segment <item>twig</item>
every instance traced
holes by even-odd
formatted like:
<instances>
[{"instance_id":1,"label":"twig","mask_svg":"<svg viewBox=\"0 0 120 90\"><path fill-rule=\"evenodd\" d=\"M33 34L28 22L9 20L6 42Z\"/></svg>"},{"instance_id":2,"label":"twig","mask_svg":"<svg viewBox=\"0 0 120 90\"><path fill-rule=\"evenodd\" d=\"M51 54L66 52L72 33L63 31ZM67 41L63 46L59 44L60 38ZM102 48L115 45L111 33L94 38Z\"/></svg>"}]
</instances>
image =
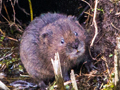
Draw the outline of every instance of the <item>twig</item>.
<instances>
[{"instance_id":1,"label":"twig","mask_svg":"<svg viewBox=\"0 0 120 90\"><path fill-rule=\"evenodd\" d=\"M16 21L22 26L22 24L15 16Z\"/></svg>"},{"instance_id":2,"label":"twig","mask_svg":"<svg viewBox=\"0 0 120 90\"><path fill-rule=\"evenodd\" d=\"M28 75L24 75L20 74L21 77L31 77Z\"/></svg>"},{"instance_id":3,"label":"twig","mask_svg":"<svg viewBox=\"0 0 120 90\"><path fill-rule=\"evenodd\" d=\"M7 18L3 15L1 13L1 15L8 23L10 26L10 23Z\"/></svg>"},{"instance_id":4,"label":"twig","mask_svg":"<svg viewBox=\"0 0 120 90\"><path fill-rule=\"evenodd\" d=\"M119 80L119 78L118 75L119 77L118 72L119 74L118 69L118 65L117 61L118 63L117 59L118 61L117 54L117 50L115 48L114 52L115 56L114 54L114 62L115 74L115 84L116 86Z\"/></svg>"},{"instance_id":5,"label":"twig","mask_svg":"<svg viewBox=\"0 0 120 90\"><path fill-rule=\"evenodd\" d=\"M0 88L3 90L10 90L4 83L0 81Z\"/></svg>"},{"instance_id":6,"label":"twig","mask_svg":"<svg viewBox=\"0 0 120 90\"><path fill-rule=\"evenodd\" d=\"M96 42L97 43L102 39L105 34L104 32L101 36Z\"/></svg>"},{"instance_id":7,"label":"twig","mask_svg":"<svg viewBox=\"0 0 120 90\"><path fill-rule=\"evenodd\" d=\"M72 85L74 89L74 90L78 90L77 84L75 78L74 71L72 69L70 75L71 77Z\"/></svg>"},{"instance_id":8,"label":"twig","mask_svg":"<svg viewBox=\"0 0 120 90\"><path fill-rule=\"evenodd\" d=\"M114 61L115 75L115 85L116 85L114 90L120 90L120 85L119 87L120 83L120 73L119 75L120 71L119 68L120 70L120 62L119 64L120 56L120 39L119 35L116 39L116 45L117 43L116 48L114 51Z\"/></svg>"},{"instance_id":9,"label":"twig","mask_svg":"<svg viewBox=\"0 0 120 90\"><path fill-rule=\"evenodd\" d=\"M95 4L94 13L93 22L95 29L95 34L91 42L90 47L94 45L93 44L98 33L98 31L97 24L95 19L96 19L97 8L98 0L95 0Z\"/></svg>"},{"instance_id":10,"label":"twig","mask_svg":"<svg viewBox=\"0 0 120 90\"><path fill-rule=\"evenodd\" d=\"M10 27L14 25L16 27L18 31L20 31L22 33L23 31L21 30L22 28L21 26L17 25L13 22L9 22L8 19L4 16L2 14L1 15L6 20ZM20 27L20 28L19 27ZM20 29L21 28L21 29Z\"/></svg>"},{"instance_id":11,"label":"twig","mask_svg":"<svg viewBox=\"0 0 120 90\"><path fill-rule=\"evenodd\" d=\"M114 15L116 15L120 16L120 12L118 12Z\"/></svg>"},{"instance_id":12,"label":"twig","mask_svg":"<svg viewBox=\"0 0 120 90\"><path fill-rule=\"evenodd\" d=\"M85 61L82 65L80 69L79 77L80 75L81 77L81 73L83 65L87 63L87 61Z\"/></svg>"},{"instance_id":13,"label":"twig","mask_svg":"<svg viewBox=\"0 0 120 90\"><path fill-rule=\"evenodd\" d=\"M13 15L14 21L15 24L15 11L14 6L11 0L10 0L11 2L11 4L13 9L14 17Z\"/></svg>"},{"instance_id":14,"label":"twig","mask_svg":"<svg viewBox=\"0 0 120 90\"><path fill-rule=\"evenodd\" d=\"M7 36L5 37L7 38L14 41L18 42L18 40Z\"/></svg>"},{"instance_id":15,"label":"twig","mask_svg":"<svg viewBox=\"0 0 120 90\"><path fill-rule=\"evenodd\" d=\"M24 11L26 10L20 7L18 2L17 1L18 8L23 11L26 15L31 15L26 11Z\"/></svg>"},{"instance_id":16,"label":"twig","mask_svg":"<svg viewBox=\"0 0 120 90\"><path fill-rule=\"evenodd\" d=\"M3 2L3 6L7 15L8 19L10 20L10 19L7 8L6 7L4 3Z\"/></svg>"},{"instance_id":17,"label":"twig","mask_svg":"<svg viewBox=\"0 0 120 90\"><path fill-rule=\"evenodd\" d=\"M97 59L93 57L91 53L90 47L88 47L88 50L90 55L93 60L95 60Z\"/></svg>"},{"instance_id":18,"label":"twig","mask_svg":"<svg viewBox=\"0 0 120 90\"><path fill-rule=\"evenodd\" d=\"M84 2L89 5L89 6L91 9L92 11L93 9L89 3L87 1L83 0L82 1Z\"/></svg>"},{"instance_id":19,"label":"twig","mask_svg":"<svg viewBox=\"0 0 120 90\"><path fill-rule=\"evenodd\" d=\"M55 54L55 60L51 59L51 60L53 67L56 81L57 85L59 90L65 90L63 78L62 73L60 61L58 52L56 53Z\"/></svg>"},{"instance_id":20,"label":"twig","mask_svg":"<svg viewBox=\"0 0 120 90\"><path fill-rule=\"evenodd\" d=\"M30 9L31 21L33 20L33 12L31 0L28 0Z\"/></svg>"},{"instance_id":21,"label":"twig","mask_svg":"<svg viewBox=\"0 0 120 90\"><path fill-rule=\"evenodd\" d=\"M107 72L109 75L110 78L111 76L110 75L110 71L108 66L106 58L104 56L100 58L103 58L101 59L105 61L106 69L107 67Z\"/></svg>"},{"instance_id":22,"label":"twig","mask_svg":"<svg viewBox=\"0 0 120 90\"><path fill-rule=\"evenodd\" d=\"M89 15L89 16L93 17L93 15L89 14L91 13L85 12L84 13Z\"/></svg>"},{"instance_id":23,"label":"twig","mask_svg":"<svg viewBox=\"0 0 120 90\"><path fill-rule=\"evenodd\" d=\"M7 35L0 29L1 34L4 36Z\"/></svg>"},{"instance_id":24,"label":"twig","mask_svg":"<svg viewBox=\"0 0 120 90\"><path fill-rule=\"evenodd\" d=\"M18 40L7 36L6 35L0 28L1 35L2 33L4 38L5 37L11 40L18 42Z\"/></svg>"},{"instance_id":25,"label":"twig","mask_svg":"<svg viewBox=\"0 0 120 90\"><path fill-rule=\"evenodd\" d=\"M115 27L113 23L111 23L112 27L120 31L120 29L116 27Z\"/></svg>"},{"instance_id":26,"label":"twig","mask_svg":"<svg viewBox=\"0 0 120 90\"><path fill-rule=\"evenodd\" d=\"M7 55L2 57L1 59L0 57L0 61L5 58L10 56L14 53L13 52L9 54L7 54Z\"/></svg>"},{"instance_id":27,"label":"twig","mask_svg":"<svg viewBox=\"0 0 120 90\"><path fill-rule=\"evenodd\" d=\"M65 86L72 83L70 79L69 81L64 82L64 86ZM55 85L54 88L58 87L59 86ZM78 80L75 81L78 82Z\"/></svg>"},{"instance_id":28,"label":"twig","mask_svg":"<svg viewBox=\"0 0 120 90\"><path fill-rule=\"evenodd\" d=\"M5 49L11 49L11 47L0 47L0 49L4 50Z\"/></svg>"},{"instance_id":29,"label":"twig","mask_svg":"<svg viewBox=\"0 0 120 90\"><path fill-rule=\"evenodd\" d=\"M84 13L89 7L90 6L86 6L84 10L82 12L78 17L79 20Z\"/></svg>"}]
</instances>

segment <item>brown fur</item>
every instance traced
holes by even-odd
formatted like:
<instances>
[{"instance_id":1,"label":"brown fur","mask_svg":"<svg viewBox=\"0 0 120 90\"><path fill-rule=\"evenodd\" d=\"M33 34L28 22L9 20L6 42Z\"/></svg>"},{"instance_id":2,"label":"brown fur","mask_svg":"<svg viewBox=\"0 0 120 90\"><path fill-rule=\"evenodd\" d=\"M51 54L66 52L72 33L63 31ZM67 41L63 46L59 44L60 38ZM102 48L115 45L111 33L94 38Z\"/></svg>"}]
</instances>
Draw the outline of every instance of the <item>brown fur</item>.
<instances>
[{"instance_id":1,"label":"brown fur","mask_svg":"<svg viewBox=\"0 0 120 90\"><path fill-rule=\"evenodd\" d=\"M27 71L30 75L32 77L38 81L38 82L48 80L48 81L54 77L53 67L51 63L51 58L54 58L55 53L58 52L59 52L60 56L60 60L64 77L64 78L67 76L65 76L68 71L69 70L73 67L77 65L81 60L81 58L85 51L85 45L84 40L85 42L84 30L78 22L73 16L68 16L60 14L53 13L55 14L49 13L45 14L44 14L39 17L35 18L26 29L22 37L20 48L20 53L21 59ZM78 53L76 53L77 51L78 49Z\"/></svg>"}]
</instances>

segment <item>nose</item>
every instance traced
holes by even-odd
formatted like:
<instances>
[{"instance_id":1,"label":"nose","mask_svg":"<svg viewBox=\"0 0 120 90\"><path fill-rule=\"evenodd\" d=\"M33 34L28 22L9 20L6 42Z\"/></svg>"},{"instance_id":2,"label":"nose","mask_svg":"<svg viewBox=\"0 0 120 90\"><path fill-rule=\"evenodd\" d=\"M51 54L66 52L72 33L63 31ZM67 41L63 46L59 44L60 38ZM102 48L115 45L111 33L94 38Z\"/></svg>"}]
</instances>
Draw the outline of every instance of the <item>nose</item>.
<instances>
[{"instance_id":1,"label":"nose","mask_svg":"<svg viewBox=\"0 0 120 90\"><path fill-rule=\"evenodd\" d=\"M77 49L78 49L79 44L79 40L77 39L74 40L76 41L72 43L72 48Z\"/></svg>"}]
</instances>

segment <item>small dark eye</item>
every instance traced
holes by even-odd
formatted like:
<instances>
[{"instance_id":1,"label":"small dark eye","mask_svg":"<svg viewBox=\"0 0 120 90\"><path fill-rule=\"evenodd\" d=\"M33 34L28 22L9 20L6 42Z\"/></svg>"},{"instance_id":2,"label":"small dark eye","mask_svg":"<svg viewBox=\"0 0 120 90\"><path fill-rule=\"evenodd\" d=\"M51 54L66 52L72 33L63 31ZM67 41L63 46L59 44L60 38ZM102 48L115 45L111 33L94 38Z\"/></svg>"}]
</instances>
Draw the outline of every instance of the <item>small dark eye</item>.
<instances>
[{"instance_id":1,"label":"small dark eye","mask_svg":"<svg viewBox=\"0 0 120 90\"><path fill-rule=\"evenodd\" d=\"M61 43L64 44L64 39L61 39Z\"/></svg>"},{"instance_id":2,"label":"small dark eye","mask_svg":"<svg viewBox=\"0 0 120 90\"><path fill-rule=\"evenodd\" d=\"M74 32L75 36L78 36L78 33L76 32Z\"/></svg>"}]
</instances>

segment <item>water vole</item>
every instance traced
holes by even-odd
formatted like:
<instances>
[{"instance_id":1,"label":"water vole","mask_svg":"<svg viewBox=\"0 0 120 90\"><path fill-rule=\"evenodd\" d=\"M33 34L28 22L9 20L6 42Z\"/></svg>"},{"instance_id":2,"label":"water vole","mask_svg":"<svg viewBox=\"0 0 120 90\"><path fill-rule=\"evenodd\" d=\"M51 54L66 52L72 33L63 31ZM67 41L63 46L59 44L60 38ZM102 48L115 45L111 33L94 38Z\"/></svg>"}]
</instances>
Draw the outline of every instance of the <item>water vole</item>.
<instances>
[{"instance_id":1,"label":"water vole","mask_svg":"<svg viewBox=\"0 0 120 90\"><path fill-rule=\"evenodd\" d=\"M54 58L55 53L58 52L59 52L60 56L60 60L63 74L64 79L68 79L67 75L68 71L69 70L78 64L81 60L82 55L84 55L85 49L85 41L84 30L80 24L78 22L75 17L71 16L68 16L60 14L54 13L55 14L49 13L41 15L41 16L34 19L25 30L25 31L22 37L20 47L20 56L23 64L27 71L30 75L32 77L37 81L39 82L42 81L48 81L54 77L53 67L51 63L51 58Z\"/></svg>"}]
</instances>

